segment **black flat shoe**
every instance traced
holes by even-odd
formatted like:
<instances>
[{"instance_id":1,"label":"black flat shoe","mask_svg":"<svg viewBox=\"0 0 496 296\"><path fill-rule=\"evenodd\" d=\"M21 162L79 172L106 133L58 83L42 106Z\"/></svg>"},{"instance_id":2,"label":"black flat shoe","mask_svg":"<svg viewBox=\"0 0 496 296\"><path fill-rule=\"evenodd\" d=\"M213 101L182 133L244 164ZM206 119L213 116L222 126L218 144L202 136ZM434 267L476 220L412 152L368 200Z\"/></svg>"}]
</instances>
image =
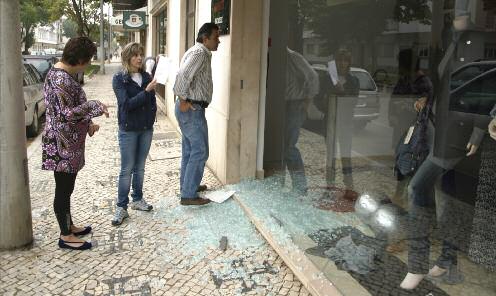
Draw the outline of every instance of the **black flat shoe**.
<instances>
[{"instance_id":1,"label":"black flat shoe","mask_svg":"<svg viewBox=\"0 0 496 296\"><path fill-rule=\"evenodd\" d=\"M92 231L92 227L90 226L86 226L83 231L73 233L73 235L78 236L83 236L88 234Z\"/></svg>"},{"instance_id":2,"label":"black flat shoe","mask_svg":"<svg viewBox=\"0 0 496 296\"><path fill-rule=\"evenodd\" d=\"M68 242L61 239L60 238L58 244L60 248L64 249L79 250L88 250L92 248L92 244L89 242L85 242L81 245L77 247L74 247L67 244L70 243L81 243L79 242Z\"/></svg>"}]
</instances>

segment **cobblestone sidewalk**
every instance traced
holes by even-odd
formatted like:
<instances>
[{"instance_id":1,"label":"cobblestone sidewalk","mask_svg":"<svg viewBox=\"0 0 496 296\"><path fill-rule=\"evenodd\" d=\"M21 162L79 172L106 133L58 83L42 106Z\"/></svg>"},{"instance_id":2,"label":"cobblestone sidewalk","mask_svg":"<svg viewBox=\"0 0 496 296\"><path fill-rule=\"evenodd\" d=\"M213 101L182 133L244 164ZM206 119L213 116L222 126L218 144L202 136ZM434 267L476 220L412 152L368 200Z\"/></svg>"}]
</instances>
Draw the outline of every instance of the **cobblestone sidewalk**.
<instances>
[{"instance_id":1,"label":"cobblestone sidewalk","mask_svg":"<svg viewBox=\"0 0 496 296\"><path fill-rule=\"evenodd\" d=\"M52 207L54 188L53 173L41 171L41 149L34 150L29 159L29 166L34 238L33 246L22 250L0 252L0 295L240 295L310 295L278 256L257 232L239 207L233 200L220 204L213 204L203 207L181 207L177 196L180 158L174 158L180 151L180 139L164 114L158 114L151 151L146 166L144 190L146 199L154 205L154 210L149 213L130 211L130 217L121 227L112 227L110 221L114 210L120 161L117 136L116 100L111 87L112 74L117 70L117 64L112 64L107 70L108 75L95 77L86 83L85 90L89 99L100 99L109 105L110 118L99 118L93 121L101 125L100 131L93 137L87 140L86 165L77 178L75 191L72 196L72 212L76 224L92 225L94 233L84 238L93 242L94 250L82 252L62 250L57 247L58 228ZM219 188L220 184L210 171L206 170L204 181L211 188ZM223 250L219 242L223 236L227 239L227 249Z\"/></svg>"}]
</instances>

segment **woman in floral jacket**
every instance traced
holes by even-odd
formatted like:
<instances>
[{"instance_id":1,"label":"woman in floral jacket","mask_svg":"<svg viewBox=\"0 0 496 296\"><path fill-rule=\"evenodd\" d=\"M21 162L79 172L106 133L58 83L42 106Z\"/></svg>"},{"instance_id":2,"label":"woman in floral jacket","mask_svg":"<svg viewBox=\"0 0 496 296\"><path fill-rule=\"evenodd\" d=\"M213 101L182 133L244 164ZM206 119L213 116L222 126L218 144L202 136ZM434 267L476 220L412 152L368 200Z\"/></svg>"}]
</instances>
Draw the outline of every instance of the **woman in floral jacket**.
<instances>
[{"instance_id":1,"label":"woman in floral jacket","mask_svg":"<svg viewBox=\"0 0 496 296\"><path fill-rule=\"evenodd\" d=\"M44 86L44 97L46 105L46 126L42 136L42 169L54 171L55 183L56 183L54 205L54 210L61 232L58 244L60 248L83 250L90 249L92 244L77 237L91 232L91 227L76 227L73 223L70 211L70 197L73 191L77 174L84 165L84 155L86 134L92 135L99 129L98 125L92 123L91 119L105 114L108 118L107 106L98 101L87 101L86 96L80 85L74 78L75 74L84 70L89 64L92 57L96 52L96 46L88 37L77 37L69 40L64 49L62 59L48 72Z\"/></svg>"}]
</instances>

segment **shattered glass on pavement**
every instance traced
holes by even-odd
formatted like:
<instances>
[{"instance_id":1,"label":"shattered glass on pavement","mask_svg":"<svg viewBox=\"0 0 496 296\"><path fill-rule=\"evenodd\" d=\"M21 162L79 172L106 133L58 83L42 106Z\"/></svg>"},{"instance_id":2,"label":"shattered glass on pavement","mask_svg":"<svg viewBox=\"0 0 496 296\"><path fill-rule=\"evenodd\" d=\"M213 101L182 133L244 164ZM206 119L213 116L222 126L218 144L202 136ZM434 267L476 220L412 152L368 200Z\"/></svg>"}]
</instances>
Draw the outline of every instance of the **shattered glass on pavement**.
<instances>
[{"instance_id":1,"label":"shattered glass on pavement","mask_svg":"<svg viewBox=\"0 0 496 296\"><path fill-rule=\"evenodd\" d=\"M286 247L285 253L302 252L329 260L339 268L344 270L372 295L429 295L450 295L460 287L467 287L468 282L457 286L447 286L448 281L442 279L442 284L438 281L423 280L414 293L400 289L399 285L407 272L406 257L406 247L404 235L405 212L390 201L382 201L385 195L382 190L362 192L378 199L379 205L388 211L380 212L382 216L372 215L368 218L363 214L347 211L337 212L320 208L319 203L322 199L325 186L321 176L307 176L309 187L307 195L297 194L287 186L282 185L278 176L259 180L247 180L235 185L226 186L226 190L236 190L236 198L251 211L254 219L263 223L263 227L269 230L271 236L277 243ZM390 253L389 244L399 240L403 245L397 253ZM309 238L316 244L309 248L307 240L301 241L302 237ZM324 271L323 275L333 282L332 275ZM481 284L492 285L485 279L480 279ZM452 295L463 295L461 290ZM329 199L337 198L331 192ZM473 264L464 263L470 269ZM363 257L358 260L356 254ZM462 275L458 272L457 279ZM391 233L384 233L385 229ZM338 245L341 239L345 239ZM309 257L312 261L317 260Z\"/></svg>"}]
</instances>

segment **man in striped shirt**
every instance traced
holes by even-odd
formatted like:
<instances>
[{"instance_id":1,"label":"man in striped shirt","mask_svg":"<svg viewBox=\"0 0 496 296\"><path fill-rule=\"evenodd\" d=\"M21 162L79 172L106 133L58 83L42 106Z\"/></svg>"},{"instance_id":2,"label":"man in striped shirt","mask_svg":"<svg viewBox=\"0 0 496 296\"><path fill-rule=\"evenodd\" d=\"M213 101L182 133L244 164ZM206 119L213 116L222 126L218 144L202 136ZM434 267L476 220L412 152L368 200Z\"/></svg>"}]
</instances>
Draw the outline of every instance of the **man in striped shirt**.
<instances>
[{"instance_id":1,"label":"man in striped shirt","mask_svg":"<svg viewBox=\"0 0 496 296\"><path fill-rule=\"evenodd\" d=\"M302 195L306 195L307 191L307 181L302 157L300 152L296 145L299 141L300 131L306 119L308 107L312 100L319 92L319 76L304 57L299 53L288 48L287 49L286 95L286 118L284 163L290 174L293 190Z\"/></svg>"},{"instance_id":2,"label":"man in striped shirt","mask_svg":"<svg viewBox=\"0 0 496 296\"><path fill-rule=\"evenodd\" d=\"M220 42L218 26L212 23L205 23L200 29L196 38L197 43L187 51L182 59L173 90L177 97L175 109L175 115L182 133L182 158L180 175L181 205L199 205L208 204L210 200L200 198L197 192L206 190L206 185L201 185L205 164L209 156L208 129L205 114L205 110L211 101L213 89L211 63L211 51L216 51Z\"/></svg>"}]
</instances>

